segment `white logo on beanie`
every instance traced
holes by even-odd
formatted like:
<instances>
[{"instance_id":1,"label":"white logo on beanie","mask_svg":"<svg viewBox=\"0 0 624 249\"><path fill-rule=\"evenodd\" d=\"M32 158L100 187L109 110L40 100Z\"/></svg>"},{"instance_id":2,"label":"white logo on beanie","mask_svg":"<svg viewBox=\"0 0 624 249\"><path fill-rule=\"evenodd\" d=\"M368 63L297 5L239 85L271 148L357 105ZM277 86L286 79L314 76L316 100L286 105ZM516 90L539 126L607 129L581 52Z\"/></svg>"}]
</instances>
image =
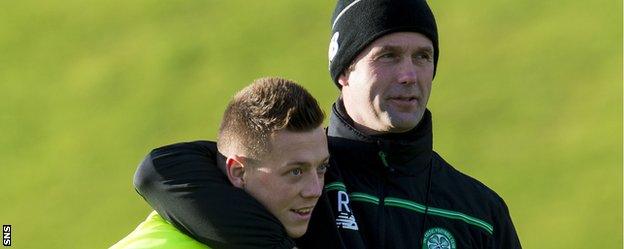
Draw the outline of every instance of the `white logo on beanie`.
<instances>
[{"instance_id":1,"label":"white logo on beanie","mask_svg":"<svg viewBox=\"0 0 624 249\"><path fill-rule=\"evenodd\" d=\"M330 64L337 53L339 48L338 40L339 36L339 32L335 32L332 37L330 41L328 53L328 55Z\"/></svg>"}]
</instances>

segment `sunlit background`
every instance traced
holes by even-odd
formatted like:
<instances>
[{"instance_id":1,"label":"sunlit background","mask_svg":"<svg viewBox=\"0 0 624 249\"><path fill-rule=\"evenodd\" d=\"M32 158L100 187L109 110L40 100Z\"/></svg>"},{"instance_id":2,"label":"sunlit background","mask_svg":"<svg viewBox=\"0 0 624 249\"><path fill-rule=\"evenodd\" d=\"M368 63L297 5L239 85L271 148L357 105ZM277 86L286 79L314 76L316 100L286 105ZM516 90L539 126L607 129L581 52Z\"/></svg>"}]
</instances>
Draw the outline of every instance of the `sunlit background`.
<instances>
[{"instance_id":1,"label":"sunlit background","mask_svg":"<svg viewBox=\"0 0 624 249\"><path fill-rule=\"evenodd\" d=\"M327 52L332 1L225 1L196 0L180 1L115 1L0 1L0 223L12 225L13 248L106 248L125 236L145 218L151 209L133 190L132 179L137 164L154 147L176 142L202 139L213 140L225 105L235 92L260 76L284 76L305 85L328 111L339 93L328 75ZM565 0L537 1L484 0L480 1L430 1L439 26L441 55L430 103L434 124L434 148L457 168L492 187L506 200L524 248L620 248L622 244L622 1L580 1Z\"/></svg>"}]
</instances>

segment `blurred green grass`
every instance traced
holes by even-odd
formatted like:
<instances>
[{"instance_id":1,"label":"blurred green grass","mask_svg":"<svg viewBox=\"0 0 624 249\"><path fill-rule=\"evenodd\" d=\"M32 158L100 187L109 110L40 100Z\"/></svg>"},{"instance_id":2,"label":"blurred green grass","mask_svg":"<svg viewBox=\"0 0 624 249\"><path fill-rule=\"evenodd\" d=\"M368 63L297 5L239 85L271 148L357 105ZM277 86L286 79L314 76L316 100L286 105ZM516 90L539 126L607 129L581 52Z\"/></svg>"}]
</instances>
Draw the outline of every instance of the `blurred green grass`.
<instances>
[{"instance_id":1,"label":"blurred green grass","mask_svg":"<svg viewBox=\"0 0 624 249\"><path fill-rule=\"evenodd\" d=\"M148 214L149 208L134 191L131 182L136 165L151 148L173 142L215 138L217 125L229 97L257 76L284 76L304 84L328 111L338 92L328 76L326 54L333 1L62 1L27 1L0 2L0 159L0 223L13 225L13 248L107 248L131 231ZM478 3L430 1L439 25L441 56L430 104L434 119L435 149L461 170L477 178L496 190L507 201L524 248L619 248L622 244L622 3L611 1L483 1Z\"/></svg>"}]
</instances>

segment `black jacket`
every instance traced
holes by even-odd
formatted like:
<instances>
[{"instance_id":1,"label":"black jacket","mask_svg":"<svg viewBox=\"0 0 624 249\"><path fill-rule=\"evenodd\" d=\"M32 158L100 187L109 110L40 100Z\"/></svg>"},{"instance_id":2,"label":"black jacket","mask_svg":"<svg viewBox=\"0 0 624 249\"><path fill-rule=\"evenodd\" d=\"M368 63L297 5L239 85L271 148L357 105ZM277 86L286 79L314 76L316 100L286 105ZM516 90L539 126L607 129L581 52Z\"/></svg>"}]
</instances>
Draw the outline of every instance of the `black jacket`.
<instances>
[{"instance_id":1,"label":"black jacket","mask_svg":"<svg viewBox=\"0 0 624 249\"><path fill-rule=\"evenodd\" d=\"M227 248L240 248L244 249L261 248L291 249L295 245L293 240L289 238L280 222L252 197L242 190L232 186L225 175L217 165L223 161L223 157L218 154L215 142L196 141L192 142L173 144L152 150L139 166L134 177L134 185L138 193L165 219L181 231L214 249Z\"/></svg>"},{"instance_id":2,"label":"black jacket","mask_svg":"<svg viewBox=\"0 0 624 249\"><path fill-rule=\"evenodd\" d=\"M431 116L428 110L418 126L408 133L377 136L366 136L354 129L339 100L333 107L328 134L331 167L327 174L325 191L314 210L308 231L296 244L301 248L430 248L420 244L448 246L443 248L521 248L504 201L494 192L478 181L457 171L432 150ZM231 186L216 166L219 159L214 144L200 141L167 146L153 151L139 167L135 176L135 185L138 191L156 211L185 233L215 248L292 248L293 244L278 221L249 196Z\"/></svg>"},{"instance_id":3,"label":"black jacket","mask_svg":"<svg viewBox=\"0 0 624 249\"><path fill-rule=\"evenodd\" d=\"M366 136L354 128L353 123L339 101L334 105L328 131L328 139L331 158L340 178L333 182L326 181L326 189L328 198L336 203L347 193L349 197L349 203L358 225L361 237L368 248L423 248L420 244L424 242L426 248L497 248L512 249L521 247L507 207L502 199L493 191L478 181L456 170L432 150L431 113L427 110L417 128L405 133L374 136ZM338 213L338 203L332 207ZM433 247L433 245L448 245L448 247ZM341 219L336 222L341 227ZM342 233L344 228L339 228Z\"/></svg>"}]
</instances>

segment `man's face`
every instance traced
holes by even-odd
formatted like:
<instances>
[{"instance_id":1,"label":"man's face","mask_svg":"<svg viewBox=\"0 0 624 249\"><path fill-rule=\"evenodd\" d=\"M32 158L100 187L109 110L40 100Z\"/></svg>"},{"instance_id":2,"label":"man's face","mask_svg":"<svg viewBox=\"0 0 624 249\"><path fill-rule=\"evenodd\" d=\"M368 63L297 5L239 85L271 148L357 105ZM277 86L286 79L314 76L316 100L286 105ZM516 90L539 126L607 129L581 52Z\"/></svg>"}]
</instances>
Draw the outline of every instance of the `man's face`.
<instances>
[{"instance_id":1,"label":"man's face","mask_svg":"<svg viewBox=\"0 0 624 249\"><path fill-rule=\"evenodd\" d=\"M282 223L290 237L296 238L302 236L307 229L313 208L322 192L324 181L324 174L327 168L329 155L325 133L321 126L312 131L306 132L293 132L284 130L274 133L272 137L272 148L270 153L263 157L257 165L246 167L244 175L244 189L261 203Z\"/></svg>"},{"instance_id":2,"label":"man's face","mask_svg":"<svg viewBox=\"0 0 624 249\"><path fill-rule=\"evenodd\" d=\"M418 124L424 114L431 90L434 67L433 60L434 51L431 40L419 33L411 32L397 32L380 37L363 50L356 58L353 65L344 72L339 78L339 82L342 86L342 95L346 111L355 122L357 128L367 134L392 133L398 133L410 130Z\"/></svg>"}]
</instances>

